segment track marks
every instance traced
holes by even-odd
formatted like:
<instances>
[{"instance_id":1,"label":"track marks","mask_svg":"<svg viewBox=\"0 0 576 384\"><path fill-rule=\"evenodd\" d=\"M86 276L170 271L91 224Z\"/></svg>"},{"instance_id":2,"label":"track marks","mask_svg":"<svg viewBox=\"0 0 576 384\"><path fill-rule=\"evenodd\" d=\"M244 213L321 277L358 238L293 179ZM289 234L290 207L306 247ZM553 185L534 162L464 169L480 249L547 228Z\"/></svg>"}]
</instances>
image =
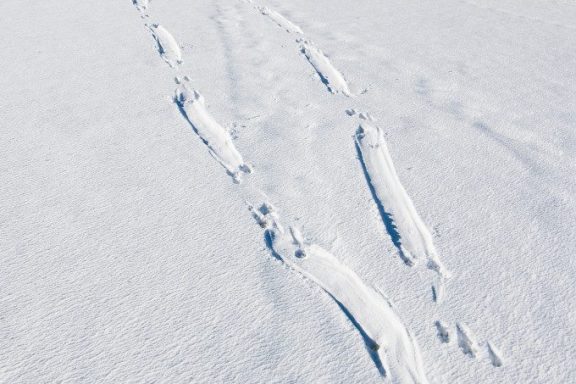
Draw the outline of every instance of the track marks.
<instances>
[{"instance_id":1,"label":"track marks","mask_svg":"<svg viewBox=\"0 0 576 384\"><path fill-rule=\"evenodd\" d=\"M360 159L368 182L372 190L375 200L379 207L382 218L395 246L399 249L400 255L406 264L411 266L415 265L418 259L426 259L427 267L440 275L441 281L449 276L449 272L445 269L440 261L434 246L432 235L418 214L412 201L400 181L395 169L381 129L363 121L356 134L356 141ZM436 296L440 289L435 288Z\"/></svg>"},{"instance_id":2,"label":"track marks","mask_svg":"<svg viewBox=\"0 0 576 384\"><path fill-rule=\"evenodd\" d=\"M465 324L461 323L456 323L456 327L458 343L459 346L463 352L465 354L473 358L476 358L478 354L478 345L475 337L471 331Z\"/></svg>"},{"instance_id":3,"label":"track marks","mask_svg":"<svg viewBox=\"0 0 576 384\"><path fill-rule=\"evenodd\" d=\"M226 169L228 174L233 177L235 183L240 183L242 179L242 174L252 172L251 167L245 163L241 155L234 146L231 136L209 113L206 109L203 96L195 90L189 88L187 84L183 84L175 91L175 100L179 107L181 112L187 119L195 131L209 149L212 156Z\"/></svg>"},{"instance_id":4,"label":"track marks","mask_svg":"<svg viewBox=\"0 0 576 384\"><path fill-rule=\"evenodd\" d=\"M299 41L301 44L301 51L316 71L330 92L334 94L341 93L347 96L352 96L348 85L344 77L332 64L322 51L309 41L303 39Z\"/></svg>"},{"instance_id":5,"label":"track marks","mask_svg":"<svg viewBox=\"0 0 576 384\"><path fill-rule=\"evenodd\" d=\"M174 68L183 62L181 49L172 34L162 26L158 24L146 25L150 30L157 44L157 49L159 54L170 67Z\"/></svg>"},{"instance_id":6,"label":"track marks","mask_svg":"<svg viewBox=\"0 0 576 384\"><path fill-rule=\"evenodd\" d=\"M266 226L265 237L267 245L275 257L297 272L316 284L333 298L362 335L370 354L381 374L388 377L395 383L428 383L424 371L420 352L415 340L394 311L390 303L384 296L365 284L358 275L344 265L333 255L318 245L306 243L300 232L292 228L287 233L279 222L278 215L271 209L269 204L265 204L259 208L249 207L258 224Z\"/></svg>"},{"instance_id":7,"label":"track marks","mask_svg":"<svg viewBox=\"0 0 576 384\"><path fill-rule=\"evenodd\" d=\"M434 284L433 283L432 290L432 297L433 301L437 303L441 303L443 300L445 292L444 281L445 280L441 277L440 276L440 280Z\"/></svg>"},{"instance_id":8,"label":"track marks","mask_svg":"<svg viewBox=\"0 0 576 384\"><path fill-rule=\"evenodd\" d=\"M362 120L372 121L373 122L377 120L369 113L367 112L360 112L353 108L349 109L348 109L344 112L349 116L353 116L358 115L358 118Z\"/></svg>"},{"instance_id":9,"label":"track marks","mask_svg":"<svg viewBox=\"0 0 576 384\"><path fill-rule=\"evenodd\" d=\"M502 354L498 348L490 342L486 342L487 347L488 355L492 365L495 367L500 367L503 365L503 361Z\"/></svg>"},{"instance_id":10,"label":"track marks","mask_svg":"<svg viewBox=\"0 0 576 384\"><path fill-rule=\"evenodd\" d=\"M319 75L320 79L331 93L336 94L340 93L348 96L352 96L349 86L343 75L335 68L323 52L310 41L304 38L301 38L295 41L300 44L300 50ZM254 6L261 14L267 16L271 19L279 26L288 32L303 35L304 33L301 28L286 18L276 11L264 6ZM250 3L252 1L244 1Z\"/></svg>"},{"instance_id":11,"label":"track marks","mask_svg":"<svg viewBox=\"0 0 576 384\"><path fill-rule=\"evenodd\" d=\"M455 323L457 343L461 351L466 355L474 359L480 359L488 358L493 367L501 367L504 362L502 353L492 342L488 341L478 343L477 339L468 326L462 323ZM440 342L449 344L451 341L451 327L447 324L439 320L434 322ZM486 353L480 351L480 345L486 348Z\"/></svg>"},{"instance_id":12,"label":"track marks","mask_svg":"<svg viewBox=\"0 0 576 384\"><path fill-rule=\"evenodd\" d=\"M435 321L435 326L437 330L437 335L441 342L444 343L449 343L450 341L450 334L448 326L443 322L441 321Z\"/></svg>"},{"instance_id":13,"label":"track marks","mask_svg":"<svg viewBox=\"0 0 576 384\"><path fill-rule=\"evenodd\" d=\"M132 2L137 9L142 12L147 10L147 9L149 5L149 0L133 0Z\"/></svg>"},{"instance_id":14,"label":"track marks","mask_svg":"<svg viewBox=\"0 0 576 384\"><path fill-rule=\"evenodd\" d=\"M279 13L267 7L263 6L259 6L255 8L263 15L267 16L275 22L276 24L290 33L303 34L303 32L301 28L290 21L283 16Z\"/></svg>"}]
</instances>

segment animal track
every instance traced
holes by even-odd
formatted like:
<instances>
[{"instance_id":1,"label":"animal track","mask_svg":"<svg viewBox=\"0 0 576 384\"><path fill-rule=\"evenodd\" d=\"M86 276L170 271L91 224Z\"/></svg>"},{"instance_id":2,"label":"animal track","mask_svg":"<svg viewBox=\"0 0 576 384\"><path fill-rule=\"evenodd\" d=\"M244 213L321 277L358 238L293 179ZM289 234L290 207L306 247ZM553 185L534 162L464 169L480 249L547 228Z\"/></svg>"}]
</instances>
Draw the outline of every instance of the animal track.
<instances>
[{"instance_id":1,"label":"animal track","mask_svg":"<svg viewBox=\"0 0 576 384\"><path fill-rule=\"evenodd\" d=\"M441 321L436 321L435 324L437 331L438 338L439 338L442 343L449 343L450 341L450 335L449 330L447 325Z\"/></svg>"},{"instance_id":2,"label":"animal track","mask_svg":"<svg viewBox=\"0 0 576 384\"><path fill-rule=\"evenodd\" d=\"M286 265L318 286L334 300L362 336L368 351L380 373L395 383L427 383L420 352L416 341L402 322L386 296L365 284L358 275L344 265L332 254L318 245L308 241L299 228L292 226L286 230L281 226L278 214L272 204L263 204L259 208L249 207L256 222L265 230L265 241L272 254ZM438 283L433 286L433 298L437 303L442 300L444 289L443 281L450 276L440 261L434 246L432 235L423 222L398 177L381 130L370 123L376 120L369 114L352 108L345 111L350 116L357 116L362 122L356 133L356 147L364 173L387 230L405 263L414 266L418 260L426 260L428 268L438 273ZM223 166L236 183L240 183L244 174L250 174L252 170L235 147L231 134L217 122L207 110L202 95L189 86L190 78L185 76L174 79L178 85L174 99L181 112L209 150L210 154ZM303 38L296 41L300 44L300 51L317 72L321 80L331 93L351 96L350 88L342 73L337 70L326 55L310 41ZM159 24L147 25L156 42L158 53L170 67L174 68L182 63L182 49L171 33ZM461 351L475 359L478 354L478 344L473 334L464 324L458 323L456 327L456 338ZM266 7L255 7L259 12L268 17L287 32L303 35L302 29L279 13ZM444 343L450 343L453 337L450 328L441 321L435 321L438 338ZM493 366L500 367L503 363L501 352L492 343L486 342L488 355ZM144 19L150 0L131 0Z\"/></svg>"},{"instance_id":3,"label":"animal track","mask_svg":"<svg viewBox=\"0 0 576 384\"><path fill-rule=\"evenodd\" d=\"M228 174L233 177L235 183L240 183L242 179L242 174L252 172L251 167L245 163L241 155L235 147L229 133L219 124L213 118L206 109L203 96L197 91L189 88L185 82L176 90L175 99L182 113L187 119L195 131L209 149L212 156L226 169Z\"/></svg>"},{"instance_id":4,"label":"animal track","mask_svg":"<svg viewBox=\"0 0 576 384\"><path fill-rule=\"evenodd\" d=\"M283 16L279 13L267 7L263 6L261 7L256 7L261 13L263 15L267 16L275 22L279 26L287 31L287 32L292 33L303 34L303 32L300 27L299 27Z\"/></svg>"},{"instance_id":5,"label":"animal track","mask_svg":"<svg viewBox=\"0 0 576 384\"><path fill-rule=\"evenodd\" d=\"M503 365L503 361L502 354L499 349L490 342L487 342L486 345L487 345L488 355L490 359L491 363L494 367L500 367Z\"/></svg>"},{"instance_id":6,"label":"animal track","mask_svg":"<svg viewBox=\"0 0 576 384\"><path fill-rule=\"evenodd\" d=\"M298 41L301 43L301 51L317 72L321 80L326 86L331 93L341 93L347 96L352 96L348 85L344 77L332 64L329 59L325 56L323 52L312 43L302 39Z\"/></svg>"},{"instance_id":7,"label":"animal track","mask_svg":"<svg viewBox=\"0 0 576 384\"><path fill-rule=\"evenodd\" d=\"M478 345L475 337L470 330L466 325L461 323L457 323L456 326L458 342L459 347L460 347L464 354L468 355L473 358L476 358L478 353Z\"/></svg>"},{"instance_id":8,"label":"animal track","mask_svg":"<svg viewBox=\"0 0 576 384\"><path fill-rule=\"evenodd\" d=\"M265 241L274 256L291 268L316 284L332 297L362 335L371 356L382 375L387 376L395 383L427 383L420 352L415 340L394 311L390 303L384 296L365 284L358 275L344 265L332 254L316 244L305 244L304 239L300 232L292 227L288 234L279 222L279 218L270 204L264 204L259 208L249 207L259 225L265 227ZM304 248L305 258L301 253Z\"/></svg>"},{"instance_id":9,"label":"animal track","mask_svg":"<svg viewBox=\"0 0 576 384\"><path fill-rule=\"evenodd\" d=\"M295 42L300 43L300 50L319 75L320 79L332 94L341 93L347 96L352 96L349 87L344 77L332 64L323 52L310 41L302 38ZM267 16L282 28L290 33L303 34L302 29L283 16L279 13L267 7L254 6L260 13ZM246 2L251 3L251 1Z\"/></svg>"},{"instance_id":10,"label":"animal track","mask_svg":"<svg viewBox=\"0 0 576 384\"><path fill-rule=\"evenodd\" d=\"M140 11L146 11L149 5L149 0L133 0L133 3L136 8Z\"/></svg>"},{"instance_id":11,"label":"animal track","mask_svg":"<svg viewBox=\"0 0 576 384\"><path fill-rule=\"evenodd\" d=\"M373 122L376 120L368 113L366 112L360 112L355 109L349 109L345 111L348 116L353 116L358 115L358 118L362 120L365 120Z\"/></svg>"},{"instance_id":12,"label":"animal track","mask_svg":"<svg viewBox=\"0 0 576 384\"><path fill-rule=\"evenodd\" d=\"M407 265L412 266L420 259L426 259L428 268L438 273L441 277L440 284L449 274L440 261L434 246L432 236L428 229L418 214L412 201L400 181L395 169L381 129L364 121L357 130L356 137L357 149L363 170L369 184L385 225L393 242L398 249L401 257ZM436 297L440 288L435 288Z\"/></svg>"},{"instance_id":13,"label":"animal track","mask_svg":"<svg viewBox=\"0 0 576 384\"><path fill-rule=\"evenodd\" d=\"M162 26L158 24L153 24L148 26L157 44L157 49L159 54L170 67L174 68L183 62L181 50L178 44L172 34Z\"/></svg>"},{"instance_id":14,"label":"animal track","mask_svg":"<svg viewBox=\"0 0 576 384\"><path fill-rule=\"evenodd\" d=\"M478 358L479 352L479 345L476 338L469 328L464 323L456 323L456 333L458 342L458 346L464 354L469 356L474 359ZM487 341L481 345L485 344L487 352L487 356L494 367L501 367L503 364L502 352L492 343ZM451 343L449 326L440 320L434 322L439 340L443 343Z\"/></svg>"},{"instance_id":15,"label":"animal track","mask_svg":"<svg viewBox=\"0 0 576 384\"><path fill-rule=\"evenodd\" d=\"M441 276L439 280L439 281L433 284L432 289L432 297L433 301L437 303L441 303L444 297L445 289L444 284L444 280Z\"/></svg>"}]
</instances>

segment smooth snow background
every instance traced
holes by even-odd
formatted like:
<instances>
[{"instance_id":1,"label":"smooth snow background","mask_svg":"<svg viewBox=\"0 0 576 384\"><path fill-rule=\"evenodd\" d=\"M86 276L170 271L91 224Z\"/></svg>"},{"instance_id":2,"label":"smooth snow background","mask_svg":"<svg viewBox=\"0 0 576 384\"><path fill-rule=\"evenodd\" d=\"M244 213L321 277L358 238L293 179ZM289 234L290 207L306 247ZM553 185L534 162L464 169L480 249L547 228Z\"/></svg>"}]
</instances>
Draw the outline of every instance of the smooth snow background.
<instances>
[{"instance_id":1,"label":"smooth snow background","mask_svg":"<svg viewBox=\"0 0 576 384\"><path fill-rule=\"evenodd\" d=\"M151 22L162 23L183 47L181 71L205 97L208 110L222 126L237 131L236 148L255 169L241 187L234 185L181 115L173 101L175 72L157 54L154 41L130 0L98 2L25 2L10 0L0 4L3 26L0 84L0 233L0 381L8 383L64 382L372 382L380 379L357 331L330 298L273 259L242 198L252 187L262 189L278 207L282 217L299 223L305 236L326 247L367 283L383 290L393 301L401 318L418 340L430 382L534 382L561 383L576 381L575 223L576 213L576 52L576 6L568 1L349 1L261 1L300 27L345 76L357 98L336 97L328 92L290 35L249 5L235 0L150 2ZM353 135L359 122L343 113L350 106L371 113L384 131L399 177L425 222L433 229L439 255L453 274L441 307L430 301L429 283L433 276L404 266L384 229L356 157ZM465 322L480 340L491 340L504 353L505 367L493 368L487 359L473 360L437 339L433 321Z\"/></svg>"}]
</instances>

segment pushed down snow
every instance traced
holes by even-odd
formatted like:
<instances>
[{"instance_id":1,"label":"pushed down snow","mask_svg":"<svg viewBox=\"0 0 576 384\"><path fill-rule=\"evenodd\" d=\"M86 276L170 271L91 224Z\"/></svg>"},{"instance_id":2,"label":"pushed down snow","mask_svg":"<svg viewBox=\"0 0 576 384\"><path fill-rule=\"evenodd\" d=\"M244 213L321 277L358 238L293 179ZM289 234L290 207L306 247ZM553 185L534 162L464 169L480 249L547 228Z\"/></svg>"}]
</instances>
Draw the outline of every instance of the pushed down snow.
<instances>
[{"instance_id":1,"label":"pushed down snow","mask_svg":"<svg viewBox=\"0 0 576 384\"><path fill-rule=\"evenodd\" d=\"M467 383L576 383L576 59L576 3L569 1L497 0L337 0L142 0L33 2L5 0L0 5L4 26L0 78L0 168L0 383Z\"/></svg>"}]
</instances>

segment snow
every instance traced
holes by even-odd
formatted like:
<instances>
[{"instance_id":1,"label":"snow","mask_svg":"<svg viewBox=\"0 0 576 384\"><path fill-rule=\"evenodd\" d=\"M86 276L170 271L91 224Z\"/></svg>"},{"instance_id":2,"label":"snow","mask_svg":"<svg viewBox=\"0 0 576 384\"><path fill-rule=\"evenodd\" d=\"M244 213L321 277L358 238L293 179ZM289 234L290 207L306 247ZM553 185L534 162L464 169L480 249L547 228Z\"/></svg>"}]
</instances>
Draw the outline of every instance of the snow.
<instances>
[{"instance_id":1,"label":"snow","mask_svg":"<svg viewBox=\"0 0 576 384\"><path fill-rule=\"evenodd\" d=\"M576 104L576 4L567 0L472 0L406 1L154 0L25 2L9 0L0 3L5 28L1 71L0 188L0 382L333 383L485 383L576 383L576 261L576 120L573 109ZM394 239L396 231L401 245L417 260L439 262L452 276L446 280L433 270L407 266ZM385 223L379 204L391 219Z\"/></svg>"},{"instance_id":2,"label":"snow","mask_svg":"<svg viewBox=\"0 0 576 384\"><path fill-rule=\"evenodd\" d=\"M226 168L227 172L232 176L235 182L239 183L241 179L240 175L242 172L247 173L251 173L250 167L244 163L242 156L236 149L228 132L219 124L214 119L206 110L203 96L195 90L191 89L185 84L176 90L176 94L175 99L181 110L204 143L210 148L210 154Z\"/></svg>"},{"instance_id":3,"label":"snow","mask_svg":"<svg viewBox=\"0 0 576 384\"><path fill-rule=\"evenodd\" d=\"M268 16L281 27L287 30L287 32L294 33L303 34L303 31L296 25L277 12L268 8L269 7L259 7L257 8L263 15Z\"/></svg>"},{"instance_id":4,"label":"snow","mask_svg":"<svg viewBox=\"0 0 576 384\"><path fill-rule=\"evenodd\" d=\"M374 189L374 198L376 203L382 211L382 218L390 234L392 242L398 247L400 256L406 264L413 266L418 259L427 259L427 264L430 269L436 271L443 278L450 275L442 265L435 248L432 235L418 214L414 205L399 179L387 147L382 129L363 122L356 133L356 139L368 183Z\"/></svg>"},{"instance_id":5,"label":"snow","mask_svg":"<svg viewBox=\"0 0 576 384\"><path fill-rule=\"evenodd\" d=\"M182 54L177 42L170 32L162 26L157 24L148 26L157 44L157 48L160 55L166 62L169 66L173 68L182 63ZM142 10L142 5L137 8Z\"/></svg>"},{"instance_id":6,"label":"snow","mask_svg":"<svg viewBox=\"0 0 576 384\"><path fill-rule=\"evenodd\" d=\"M326 85L330 92L335 93L341 93L347 96L351 95L348 84L341 73L336 69L322 51L309 41L301 40L302 46L302 51L311 64L316 70L319 76Z\"/></svg>"},{"instance_id":7,"label":"snow","mask_svg":"<svg viewBox=\"0 0 576 384\"><path fill-rule=\"evenodd\" d=\"M355 273L339 262L337 258L316 244L309 244L303 252L301 239L291 227L291 236L287 235L279 222L279 218L275 215L269 222L270 229L267 230L266 235L272 253L290 267L315 283L338 303L362 335L376 366L383 376L396 383L428 383L423 368L420 352L416 342L392 308L386 297L365 285Z\"/></svg>"}]
</instances>

